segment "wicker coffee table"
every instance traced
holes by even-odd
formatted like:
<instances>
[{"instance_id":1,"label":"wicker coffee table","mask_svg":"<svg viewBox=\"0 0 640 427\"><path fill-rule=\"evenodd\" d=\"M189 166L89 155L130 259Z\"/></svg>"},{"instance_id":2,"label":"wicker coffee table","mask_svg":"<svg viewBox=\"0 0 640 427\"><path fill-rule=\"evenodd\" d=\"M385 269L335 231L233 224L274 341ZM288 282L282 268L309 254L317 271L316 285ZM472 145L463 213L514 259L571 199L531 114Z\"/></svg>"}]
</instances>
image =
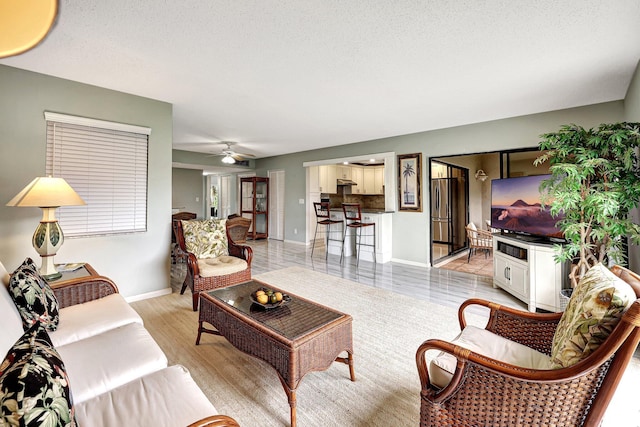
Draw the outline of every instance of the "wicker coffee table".
<instances>
[{"instance_id":1,"label":"wicker coffee table","mask_svg":"<svg viewBox=\"0 0 640 427\"><path fill-rule=\"evenodd\" d=\"M355 381L353 360L352 321L351 316L278 289L265 283L254 280L236 285L201 293L200 298L199 324L196 346L200 343L201 333L210 333L223 336L240 351L265 361L275 369L287 395L290 406L291 425L296 426L296 390L304 375L309 372L326 370L335 360L349 365L351 381ZM290 301L279 307L267 310L253 303L250 296L252 292L261 287L265 287L283 292L291 297ZM216 330L207 329L203 326L205 322L211 324ZM342 352L346 352L348 357L339 357Z\"/></svg>"}]
</instances>

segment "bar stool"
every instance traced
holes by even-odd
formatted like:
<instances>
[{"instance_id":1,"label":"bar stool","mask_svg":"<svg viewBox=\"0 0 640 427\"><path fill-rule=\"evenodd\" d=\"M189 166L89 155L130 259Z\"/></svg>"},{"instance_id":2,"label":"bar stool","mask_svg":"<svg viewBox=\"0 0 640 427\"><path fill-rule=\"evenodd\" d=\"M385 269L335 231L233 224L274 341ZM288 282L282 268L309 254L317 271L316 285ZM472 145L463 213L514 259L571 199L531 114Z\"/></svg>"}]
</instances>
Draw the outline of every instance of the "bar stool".
<instances>
[{"instance_id":1,"label":"bar stool","mask_svg":"<svg viewBox=\"0 0 640 427\"><path fill-rule=\"evenodd\" d=\"M361 216L361 208L359 203L343 203L342 205L345 221L346 229L350 228L355 230L356 240L356 256L357 258L356 267L359 263L361 245L373 247L373 259L376 264L376 248L375 227L375 223L363 223ZM373 236L373 244L367 244L369 243L362 244L362 234L361 236L362 228L373 227L373 234L367 234L363 237ZM343 258L345 239L347 233L345 231L343 238L343 243L341 257L341 263Z\"/></svg>"},{"instance_id":2,"label":"bar stool","mask_svg":"<svg viewBox=\"0 0 640 427\"><path fill-rule=\"evenodd\" d=\"M331 218L330 213L330 202L314 202L314 207L317 220L312 249L311 253L311 257L313 257L316 241L318 229L320 225L326 226L325 232L326 236L326 248L325 259L328 259L329 240L333 241L344 242L344 227L341 225L342 239L331 238L331 226L334 224L343 224L344 220L336 220Z\"/></svg>"}]
</instances>

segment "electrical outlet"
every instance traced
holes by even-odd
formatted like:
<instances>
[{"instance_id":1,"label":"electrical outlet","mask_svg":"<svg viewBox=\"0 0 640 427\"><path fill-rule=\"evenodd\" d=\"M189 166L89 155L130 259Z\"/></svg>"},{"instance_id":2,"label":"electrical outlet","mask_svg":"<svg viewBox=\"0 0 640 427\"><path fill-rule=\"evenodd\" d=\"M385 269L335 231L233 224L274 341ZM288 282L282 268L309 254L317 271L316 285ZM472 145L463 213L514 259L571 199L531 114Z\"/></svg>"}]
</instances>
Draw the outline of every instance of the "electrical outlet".
<instances>
[{"instance_id":1,"label":"electrical outlet","mask_svg":"<svg viewBox=\"0 0 640 427\"><path fill-rule=\"evenodd\" d=\"M299 203L300 205L304 205L304 200L302 197L300 200L299 198Z\"/></svg>"},{"instance_id":2,"label":"electrical outlet","mask_svg":"<svg viewBox=\"0 0 640 427\"><path fill-rule=\"evenodd\" d=\"M294 228L294 234L297 234L298 232L297 228Z\"/></svg>"},{"instance_id":3,"label":"electrical outlet","mask_svg":"<svg viewBox=\"0 0 640 427\"><path fill-rule=\"evenodd\" d=\"M196 202L199 202L200 200L199 196L198 198L197 196L195 199Z\"/></svg>"}]
</instances>

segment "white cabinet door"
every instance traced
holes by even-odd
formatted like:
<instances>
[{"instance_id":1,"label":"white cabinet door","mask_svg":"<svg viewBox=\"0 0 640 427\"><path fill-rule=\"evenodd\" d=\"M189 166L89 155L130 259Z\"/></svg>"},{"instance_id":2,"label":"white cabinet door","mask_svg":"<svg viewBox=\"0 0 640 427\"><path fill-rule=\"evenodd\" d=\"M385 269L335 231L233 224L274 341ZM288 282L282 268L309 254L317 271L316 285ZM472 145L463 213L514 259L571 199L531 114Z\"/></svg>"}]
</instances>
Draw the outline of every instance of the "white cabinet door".
<instances>
[{"instance_id":1,"label":"white cabinet door","mask_svg":"<svg viewBox=\"0 0 640 427\"><path fill-rule=\"evenodd\" d=\"M310 166L308 168L309 190L310 193L321 193L320 184L320 179L319 172L320 166Z\"/></svg>"},{"instance_id":2,"label":"white cabinet door","mask_svg":"<svg viewBox=\"0 0 640 427\"><path fill-rule=\"evenodd\" d=\"M340 165L338 166L337 167L337 178L343 179L347 179L351 180L352 178L352 174L351 167L349 166L344 165Z\"/></svg>"},{"instance_id":3,"label":"white cabinet door","mask_svg":"<svg viewBox=\"0 0 640 427\"><path fill-rule=\"evenodd\" d=\"M513 261L509 262L508 269L510 287L513 292L523 298L525 302L528 302L530 298L529 299L528 267L517 262Z\"/></svg>"},{"instance_id":4,"label":"white cabinet door","mask_svg":"<svg viewBox=\"0 0 640 427\"><path fill-rule=\"evenodd\" d=\"M351 166L351 179L358 185L352 186L352 193L357 194L362 194L364 185L363 172L363 167L355 166Z\"/></svg>"},{"instance_id":5,"label":"white cabinet door","mask_svg":"<svg viewBox=\"0 0 640 427\"><path fill-rule=\"evenodd\" d=\"M363 194L375 194L375 172L373 168L369 167L363 167Z\"/></svg>"},{"instance_id":6,"label":"white cabinet door","mask_svg":"<svg viewBox=\"0 0 640 427\"><path fill-rule=\"evenodd\" d=\"M337 193L337 174L336 165L323 165L319 167L320 193L326 193L333 194Z\"/></svg>"},{"instance_id":7,"label":"white cabinet door","mask_svg":"<svg viewBox=\"0 0 640 427\"><path fill-rule=\"evenodd\" d=\"M376 167L374 170L374 193L377 194L384 194L384 167Z\"/></svg>"}]
</instances>

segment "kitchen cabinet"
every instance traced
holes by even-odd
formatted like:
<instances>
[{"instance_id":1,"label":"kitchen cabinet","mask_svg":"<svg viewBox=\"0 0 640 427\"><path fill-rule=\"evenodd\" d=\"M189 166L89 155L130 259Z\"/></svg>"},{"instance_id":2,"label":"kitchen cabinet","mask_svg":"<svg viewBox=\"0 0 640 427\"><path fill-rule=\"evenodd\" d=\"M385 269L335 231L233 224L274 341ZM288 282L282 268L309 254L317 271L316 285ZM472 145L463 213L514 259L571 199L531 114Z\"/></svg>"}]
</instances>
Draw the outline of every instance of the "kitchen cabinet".
<instances>
[{"instance_id":1,"label":"kitchen cabinet","mask_svg":"<svg viewBox=\"0 0 640 427\"><path fill-rule=\"evenodd\" d=\"M375 167L374 172L374 193L377 194L384 194L384 167Z\"/></svg>"},{"instance_id":2,"label":"kitchen cabinet","mask_svg":"<svg viewBox=\"0 0 640 427\"><path fill-rule=\"evenodd\" d=\"M363 194L384 194L384 167L374 166L370 166L366 167L363 167Z\"/></svg>"},{"instance_id":3,"label":"kitchen cabinet","mask_svg":"<svg viewBox=\"0 0 640 427\"><path fill-rule=\"evenodd\" d=\"M560 291L567 285L568 271L562 264L556 263L554 258L555 252L551 244L531 242L508 236L493 235L494 271L493 284L495 288L500 287L526 303L529 311L534 312L539 308L549 311L556 312L562 311L560 303Z\"/></svg>"},{"instance_id":4,"label":"kitchen cabinet","mask_svg":"<svg viewBox=\"0 0 640 427\"><path fill-rule=\"evenodd\" d=\"M320 182L319 169L321 168L318 166L309 166L308 169L309 189L310 193L321 193L320 186L321 188Z\"/></svg>"},{"instance_id":5,"label":"kitchen cabinet","mask_svg":"<svg viewBox=\"0 0 640 427\"><path fill-rule=\"evenodd\" d=\"M319 192L324 193L333 194L337 193L337 165L320 165L319 168Z\"/></svg>"},{"instance_id":6,"label":"kitchen cabinet","mask_svg":"<svg viewBox=\"0 0 640 427\"><path fill-rule=\"evenodd\" d=\"M351 180L352 178L352 167L347 165L338 165L336 168L336 172L337 178L342 179L346 179Z\"/></svg>"},{"instance_id":7,"label":"kitchen cabinet","mask_svg":"<svg viewBox=\"0 0 640 427\"><path fill-rule=\"evenodd\" d=\"M363 194L373 194L375 185L375 175L374 170L370 167L363 167Z\"/></svg>"},{"instance_id":8,"label":"kitchen cabinet","mask_svg":"<svg viewBox=\"0 0 640 427\"><path fill-rule=\"evenodd\" d=\"M248 234L248 237L254 240L268 238L268 211L269 189L269 178L261 177L246 177L241 179L241 216L252 219L252 224Z\"/></svg>"},{"instance_id":9,"label":"kitchen cabinet","mask_svg":"<svg viewBox=\"0 0 640 427\"><path fill-rule=\"evenodd\" d=\"M353 194L362 194L365 192L363 191L364 183L363 172L364 168L360 166L351 166L351 180L355 182L356 184L351 190Z\"/></svg>"}]
</instances>

